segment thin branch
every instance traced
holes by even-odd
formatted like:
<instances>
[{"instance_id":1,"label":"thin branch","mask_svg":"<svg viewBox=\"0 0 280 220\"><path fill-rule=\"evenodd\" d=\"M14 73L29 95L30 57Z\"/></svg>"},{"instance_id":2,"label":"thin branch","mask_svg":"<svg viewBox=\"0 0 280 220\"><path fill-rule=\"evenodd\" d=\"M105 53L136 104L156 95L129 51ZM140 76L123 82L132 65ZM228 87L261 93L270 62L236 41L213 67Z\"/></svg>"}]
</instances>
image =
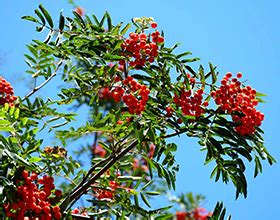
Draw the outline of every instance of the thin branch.
<instances>
[{"instance_id":1,"label":"thin branch","mask_svg":"<svg viewBox=\"0 0 280 220\"><path fill-rule=\"evenodd\" d=\"M76 200L80 198L95 181L105 173L111 167L120 159L125 155L132 149L137 145L138 141L136 138L131 144L118 154L116 155L112 155L112 157L104 167L100 170L86 182L82 185L78 187L75 187L75 188L70 195L70 196L65 198L61 204L60 207L62 211L62 212L66 210L70 201Z\"/></svg>"},{"instance_id":2,"label":"thin branch","mask_svg":"<svg viewBox=\"0 0 280 220\"><path fill-rule=\"evenodd\" d=\"M110 157L105 158L105 159L100 161L90 168L87 173L83 179L78 185L76 188L78 188L84 184L89 177L95 170L98 166L99 167L104 163L112 159L112 155L108 156Z\"/></svg>"},{"instance_id":3,"label":"thin branch","mask_svg":"<svg viewBox=\"0 0 280 220\"><path fill-rule=\"evenodd\" d=\"M36 92L43 87L53 78L57 75L58 67L59 69L61 62L62 64L62 61L64 60L60 59L55 70L48 79L46 79L43 83L36 87L34 87L32 91L25 96L22 100L23 101L24 101L31 96Z\"/></svg>"},{"instance_id":4,"label":"thin branch","mask_svg":"<svg viewBox=\"0 0 280 220\"><path fill-rule=\"evenodd\" d=\"M57 176L65 179L71 183L75 186L77 186L77 185L72 179L68 177L58 173L59 174L54 174Z\"/></svg>"},{"instance_id":5,"label":"thin branch","mask_svg":"<svg viewBox=\"0 0 280 220\"><path fill-rule=\"evenodd\" d=\"M183 129L173 133L169 134L168 133L167 135L160 137L164 139L176 136L184 133L189 130L189 128L185 128Z\"/></svg>"}]
</instances>

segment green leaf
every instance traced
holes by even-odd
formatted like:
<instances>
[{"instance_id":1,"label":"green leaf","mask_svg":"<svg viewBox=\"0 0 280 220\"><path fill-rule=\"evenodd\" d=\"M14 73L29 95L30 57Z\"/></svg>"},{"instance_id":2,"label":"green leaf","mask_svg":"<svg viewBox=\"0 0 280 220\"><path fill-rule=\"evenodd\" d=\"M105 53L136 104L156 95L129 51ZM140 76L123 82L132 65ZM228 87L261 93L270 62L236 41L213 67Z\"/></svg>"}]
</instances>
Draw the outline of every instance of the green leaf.
<instances>
[{"instance_id":1,"label":"green leaf","mask_svg":"<svg viewBox=\"0 0 280 220\"><path fill-rule=\"evenodd\" d=\"M123 56L115 55L107 53L104 55L104 59L108 60L113 61L123 60L125 58Z\"/></svg>"},{"instance_id":2,"label":"green leaf","mask_svg":"<svg viewBox=\"0 0 280 220\"><path fill-rule=\"evenodd\" d=\"M38 9L35 10L36 15L40 18L41 21L43 26L45 25L45 21L44 17Z\"/></svg>"},{"instance_id":3,"label":"green leaf","mask_svg":"<svg viewBox=\"0 0 280 220\"><path fill-rule=\"evenodd\" d=\"M40 27L36 27L36 31L39 32L43 31L45 28L46 27L42 26Z\"/></svg>"},{"instance_id":4,"label":"green leaf","mask_svg":"<svg viewBox=\"0 0 280 220\"><path fill-rule=\"evenodd\" d=\"M137 207L139 207L139 202L138 195L134 194L134 202Z\"/></svg>"},{"instance_id":5,"label":"green leaf","mask_svg":"<svg viewBox=\"0 0 280 220\"><path fill-rule=\"evenodd\" d=\"M183 63L195 62L201 59L199 58L190 58L188 59L184 59L180 61Z\"/></svg>"},{"instance_id":6,"label":"green leaf","mask_svg":"<svg viewBox=\"0 0 280 220\"><path fill-rule=\"evenodd\" d=\"M20 18L26 20L31 21L37 23L38 23L38 20L35 18L31 16L24 16Z\"/></svg>"},{"instance_id":7,"label":"green leaf","mask_svg":"<svg viewBox=\"0 0 280 220\"><path fill-rule=\"evenodd\" d=\"M108 32L109 31L111 31L113 26L112 23L111 17L110 16L108 12L106 10L106 14L105 12L107 19Z\"/></svg>"},{"instance_id":8,"label":"green leaf","mask_svg":"<svg viewBox=\"0 0 280 220\"><path fill-rule=\"evenodd\" d=\"M7 150L3 150L3 154L5 154L13 160L17 161L18 162L24 166L31 170L34 170L34 166L31 164L26 160L15 153L10 152Z\"/></svg>"},{"instance_id":9,"label":"green leaf","mask_svg":"<svg viewBox=\"0 0 280 220\"><path fill-rule=\"evenodd\" d=\"M216 67L212 67L214 66L210 63L209 64L210 70L212 78L212 84L215 84L217 80L217 76L215 72Z\"/></svg>"},{"instance_id":10,"label":"green leaf","mask_svg":"<svg viewBox=\"0 0 280 220\"><path fill-rule=\"evenodd\" d=\"M148 200L145 195L141 192L140 191L141 198L146 205L150 208L151 208L151 206L149 202L148 201Z\"/></svg>"},{"instance_id":11,"label":"green leaf","mask_svg":"<svg viewBox=\"0 0 280 220\"><path fill-rule=\"evenodd\" d=\"M200 65L199 69L199 73L201 84L202 82L202 88L206 87L205 86L205 80L204 69L202 65Z\"/></svg>"},{"instance_id":12,"label":"green leaf","mask_svg":"<svg viewBox=\"0 0 280 220\"><path fill-rule=\"evenodd\" d=\"M64 28L65 22L65 18L62 14L62 12L60 13L59 24L59 29L61 32Z\"/></svg>"},{"instance_id":13,"label":"green leaf","mask_svg":"<svg viewBox=\"0 0 280 220\"><path fill-rule=\"evenodd\" d=\"M261 174L262 172L262 165L259 159L259 157L255 156L255 166L254 177L256 177L260 171Z\"/></svg>"},{"instance_id":14,"label":"green leaf","mask_svg":"<svg viewBox=\"0 0 280 220\"><path fill-rule=\"evenodd\" d=\"M18 108L17 107L14 113L14 118L17 119L19 118L20 109Z\"/></svg>"},{"instance_id":15,"label":"green leaf","mask_svg":"<svg viewBox=\"0 0 280 220\"><path fill-rule=\"evenodd\" d=\"M107 16L106 15L105 13L104 15L100 21L99 23L99 27L102 28L105 20Z\"/></svg>"},{"instance_id":16,"label":"green leaf","mask_svg":"<svg viewBox=\"0 0 280 220\"><path fill-rule=\"evenodd\" d=\"M220 154L224 154L224 150L220 142L215 139L211 137L209 137L209 140L212 146L219 151Z\"/></svg>"},{"instance_id":17,"label":"green leaf","mask_svg":"<svg viewBox=\"0 0 280 220\"><path fill-rule=\"evenodd\" d=\"M29 161L30 163L34 163L39 162L43 159L40 157L34 157L34 156L30 158Z\"/></svg>"},{"instance_id":18,"label":"green leaf","mask_svg":"<svg viewBox=\"0 0 280 220\"><path fill-rule=\"evenodd\" d=\"M86 25L83 19L77 12L73 11L74 16L78 19L75 21L78 21L78 24L83 28L87 27L86 26Z\"/></svg>"},{"instance_id":19,"label":"green leaf","mask_svg":"<svg viewBox=\"0 0 280 220\"><path fill-rule=\"evenodd\" d=\"M264 97L268 95L265 94L257 92L256 95L258 97Z\"/></svg>"},{"instance_id":20,"label":"green leaf","mask_svg":"<svg viewBox=\"0 0 280 220\"><path fill-rule=\"evenodd\" d=\"M142 190L144 190L155 181L151 180L149 182L144 185L141 189Z\"/></svg>"},{"instance_id":21,"label":"green leaf","mask_svg":"<svg viewBox=\"0 0 280 220\"><path fill-rule=\"evenodd\" d=\"M162 193L155 191L148 191L144 193L147 195L154 196L156 195L160 195Z\"/></svg>"},{"instance_id":22,"label":"green leaf","mask_svg":"<svg viewBox=\"0 0 280 220\"><path fill-rule=\"evenodd\" d=\"M87 214L90 216L94 216L103 215L109 212L109 210L104 209L95 213L91 212ZM85 217L81 215L76 215L78 217L83 218L81 217ZM72 214L74 217L75 215Z\"/></svg>"},{"instance_id":23,"label":"green leaf","mask_svg":"<svg viewBox=\"0 0 280 220\"><path fill-rule=\"evenodd\" d=\"M97 17L93 14L92 16L97 26L99 26L99 21Z\"/></svg>"},{"instance_id":24,"label":"green leaf","mask_svg":"<svg viewBox=\"0 0 280 220\"><path fill-rule=\"evenodd\" d=\"M185 56L192 55L192 53L188 51L177 55L176 58L179 59Z\"/></svg>"},{"instance_id":25,"label":"green leaf","mask_svg":"<svg viewBox=\"0 0 280 220\"><path fill-rule=\"evenodd\" d=\"M51 28L55 27L54 26L53 21L50 15L46 9L41 5L43 4L40 4L39 7L42 12L44 15L47 21Z\"/></svg>"},{"instance_id":26,"label":"green leaf","mask_svg":"<svg viewBox=\"0 0 280 220\"><path fill-rule=\"evenodd\" d=\"M131 25L129 22L120 32L121 35L124 35L131 26Z\"/></svg>"}]
</instances>

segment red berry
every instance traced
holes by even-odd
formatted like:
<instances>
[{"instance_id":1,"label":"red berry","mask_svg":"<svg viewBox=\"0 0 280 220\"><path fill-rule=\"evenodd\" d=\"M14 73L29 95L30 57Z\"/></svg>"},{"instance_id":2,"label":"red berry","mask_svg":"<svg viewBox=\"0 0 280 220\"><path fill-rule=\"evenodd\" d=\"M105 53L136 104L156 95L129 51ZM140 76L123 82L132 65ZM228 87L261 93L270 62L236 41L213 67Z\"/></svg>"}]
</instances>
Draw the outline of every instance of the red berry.
<instances>
[{"instance_id":1,"label":"red berry","mask_svg":"<svg viewBox=\"0 0 280 220\"><path fill-rule=\"evenodd\" d=\"M74 211L73 209L71 213L74 214L78 214L79 213L79 209L77 208L74 209Z\"/></svg>"},{"instance_id":2,"label":"red berry","mask_svg":"<svg viewBox=\"0 0 280 220\"><path fill-rule=\"evenodd\" d=\"M157 23L155 22L153 22L149 25L151 25L151 28L157 28Z\"/></svg>"},{"instance_id":3,"label":"red berry","mask_svg":"<svg viewBox=\"0 0 280 220\"><path fill-rule=\"evenodd\" d=\"M60 207L58 206L54 206L52 209L54 213L59 213L60 211Z\"/></svg>"},{"instance_id":4,"label":"red berry","mask_svg":"<svg viewBox=\"0 0 280 220\"><path fill-rule=\"evenodd\" d=\"M157 36L157 41L155 42L159 43L163 43L164 41L164 37L160 36L158 38Z\"/></svg>"},{"instance_id":5,"label":"red berry","mask_svg":"<svg viewBox=\"0 0 280 220\"><path fill-rule=\"evenodd\" d=\"M176 220L186 220L187 217L187 213L185 212L176 212Z\"/></svg>"},{"instance_id":6,"label":"red berry","mask_svg":"<svg viewBox=\"0 0 280 220\"><path fill-rule=\"evenodd\" d=\"M24 171L23 170L21 174L24 179L25 179L29 176L29 172L25 170Z\"/></svg>"},{"instance_id":7,"label":"red berry","mask_svg":"<svg viewBox=\"0 0 280 220\"><path fill-rule=\"evenodd\" d=\"M125 122L121 120L118 120L117 123L119 125L123 124Z\"/></svg>"},{"instance_id":8,"label":"red berry","mask_svg":"<svg viewBox=\"0 0 280 220\"><path fill-rule=\"evenodd\" d=\"M61 197L62 195L62 191L60 190L55 190L55 193L56 197Z\"/></svg>"},{"instance_id":9,"label":"red berry","mask_svg":"<svg viewBox=\"0 0 280 220\"><path fill-rule=\"evenodd\" d=\"M45 214L49 214L51 210L50 207L51 206L45 206L43 207L43 211Z\"/></svg>"},{"instance_id":10,"label":"red berry","mask_svg":"<svg viewBox=\"0 0 280 220\"><path fill-rule=\"evenodd\" d=\"M205 101L203 104L204 107L207 107L209 104L209 102Z\"/></svg>"},{"instance_id":11,"label":"red berry","mask_svg":"<svg viewBox=\"0 0 280 220\"><path fill-rule=\"evenodd\" d=\"M45 200L46 196L47 196L46 193L47 192L41 191L39 193L39 198L43 200Z\"/></svg>"},{"instance_id":12,"label":"red berry","mask_svg":"<svg viewBox=\"0 0 280 220\"><path fill-rule=\"evenodd\" d=\"M36 173L32 173L30 177L31 177L32 180L37 180L38 179L38 175Z\"/></svg>"},{"instance_id":13,"label":"red berry","mask_svg":"<svg viewBox=\"0 0 280 220\"><path fill-rule=\"evenodd\" d=\"M177 121L178 125L179 124L183 123L182 119L180 118L178 118Z\"/></svg>"},{"instance_id":14,"label":"red berry","mask_svg":"<svg viewBox=\"0 0 280 220\"><path fill-rule=\"evenodd\" d=\"M237 73L237 78L242 78L242 73L238 72L240 73Z\"/></svg>"},{"instance_id":15,"label":"red berry","mask_svg":"<svg viewBox=\"0 0 280 220\"><path fill-rule=\"evenodd\" d=\"M228 72L226 75L227 78L231 78L232 77L232 73Z\"/></svg>"}]
</instances>

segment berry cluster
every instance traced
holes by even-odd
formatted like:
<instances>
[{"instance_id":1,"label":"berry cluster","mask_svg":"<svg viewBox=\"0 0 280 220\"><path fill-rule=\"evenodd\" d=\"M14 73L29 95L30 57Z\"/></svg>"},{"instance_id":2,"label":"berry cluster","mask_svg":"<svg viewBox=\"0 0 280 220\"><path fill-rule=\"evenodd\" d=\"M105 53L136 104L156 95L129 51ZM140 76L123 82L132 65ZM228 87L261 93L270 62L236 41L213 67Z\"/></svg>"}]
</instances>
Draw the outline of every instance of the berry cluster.
<instances>
[{"instance_id":1,"label":"berry cluster","mask_svg":"<svg viewBox=\"0 0 280 220\"><path fill-rule=\"evenodd\" d=\"M190 84L195 84L196 83L196 79L193 77L188 73L187 72L187 76Z\"/></svg>"},{"instance_id":2,"label":"berry cluster","mask_svg":"<svg viewBox=\"0 0 280 220\"><path fill-rule=\"evenodd\" d=\"M114 181L109 181L109 186L110 190L108 190L94 189L95 193L94 195L98 200L107 199L112 199L114 195L115 191L119 186L119 184Z\"/></svg>"},{"instance_id":3,"label":"berry cluster","mask_svg":"<svg viewBox=\"0 0 280 220\"><path fill-rule=\"evenodd\" d=\"M78 214L84 216L88 216L88 215L85 209L80 210L77 208L76 208L70 212L73 214ZM75 220L75 218L72 219Z\"/></svg>"},{"instance_id":4,"label":"berry cluster","mask_svg":"<svg viewBox=\"0 0 280 220\"><path fill-rule=\"evenodd\" d=\"M97 147L95 144L93 147L92 151L95 156L98 156L103 158L105 157L107 153L105 149L100 145L98 143Z\"/></svg>"},{"instance_id":5,"label":"berry cluster","mask_svg":"<svg viewBox=\"0 0 280 220\"><path fill-rule=\"evenodd\" d=\"M132 168L134 172L136 170L141 172L142 174L142 172L147 173L149 170L148 165L147 167L146 162L142 157L141 159L135 158L133 160Z\"/></svg>"},{"instance_id":6,"label":"berry cluster","mask_svg":"<svg viewBox=\"0 0 280 220\"><path fill-rule=\"evenodd\" d=\"M12 87L4 78L0 77L0 105L5 105L3 104L7 103L11 106L15 105L13 104L14 102L17 98L18 97L14 96L14 92Z\"/></svg>"},{"instance_id":7,"label":"berry cluster","mask_svg":"<svg viewBox=\"0 0 280 220\"><path fill-rule=\"evenodd\" d=\"M19 185L17 186L16 199L17 201L13 203L4 205L5 211L7 217L11 217L14 219L23 219L26 214L30 215L33 217L38 217L43 220L60 219L62 216L59 206L53 206L52 208L50 201L50 197L52 193L55 188L54 183L53 185L54 179L50 176L46 176L46 175L42 178L38 179L38 175L35 173L30 174L25 170L21 173L22 179L17 181ZM58 198L62 196L62 192L59 190L55 190L54 194ZM40 188L39 185L43 185Z\"/></svg>"},{"instance_id":8,"label":"berry cluster","mask_svg":"<svg viewBox=\"0 0 280 220\"><path fill-rule=\"evenodd\" d=\"M139 34L132 32L129 34L129 38L125 39L121 46L124 51L127 52L129 56L134 58L134 60L129 61L129 65L136 68L144 66L146 62L150 62L150 63L154 62L154 58L158 56L158 45L156 44L160 44L164 42L164 37L160 35L160 31L155 31L149 35L148 36L144 33ZM157 26L156 22L152 22L151 25L152 28L156 28ZM123 65L123 61L119 63Z\"/></svg>"},{"instance_id":9,"label":"berry cluster","mask_svg":"<svg viewBox=\"0 0 280 220\"><path fill-rule=\"evenodd\" d=\"M176 220L186 220L187 217L189 217L187 212L181 212L183 211L179 212L176 212Z\"/></svg>"},{"instance_id":10,"label":"berry cluster","mask_svg":"<svg viewBox=\"0 0 280 220\"><path fill-rule=\"evenodd\" d=\"M110 93L112 98L113 98L116 103L120 102L123 96L125 91L123 87L121 86L115 86Z\"/></svg>"},{"instance_id":11,"label":"berry cluster","mask_svg":"<svg viewBox=\"0 0 280 220\"><path fill-rule=\"evenodd\" d=\"M130 114L141 114L141 112L145 110L145 107L149 97L150 90L144 85L142 85L135 80L130 76L129 76L123 80L121 86L114 86L111 91L108 87L105 87L100 90L99 91L99 97L102 99L106 99L113 98L113 100L117 103L123 100L124 103L128 106L128 110ZM120 123L121 124L124 122Z\"/></svg>"},{"instance_id":12,"label":"berry cluster","mask_svg":"<svg viewBox=\"0 0 280 220\"><path fill-rule=\"evenodd\" d=\"M249 86L242 87L241 82L237 79L242 77L242 74L240 73L237 74L237 78L232 78L232 73L227 73L221 81L221 86L216 91L212 91L211 95L214 99L217 105L219 105L221 110L227 113L232 115L232 120L238 125L234 128L238 134L243 135L254 134L256 126L260 126L264 118L264 114L259 111L257 111L255 107L259 104L256 98L256 91Z\"/></svg>"},{"instance_id":13,"label":"berry cluster","mask_svg":"<svg viewBox=\"0 0 280 220\"><path fill-rule=\"evenodd\" d=\"M196 91L190 90L186 90L182 89L179 96L175 94L173 100L176 105L181 107L181 109L184 115L194 116L199 117L202 113L203 115L204 111L203 106L206 107L208 106L208 102L206 101L202 102L203 98L203 93L204 93L203 89L199 89Z\"/></svg>"},{"instance_id":14,"label":"berry cluster","mask_svg":"<svg viewBox=\"0 0 280 220\"><path fill-rule=\"evenodd\" d=\"M193 211L189 212L176 212L176 220L192 220L190 219L197 220L205 220L209 219L212 215L212 213L211 212L207 212L205 208L197 207L199 208L195 208Z\"/></svg>"},{"instance_id":15,"label":"berry cluster","mask_svg":"<svg viewBox=\"0 0 280 220\"><path fill-rule=\"evenodd\" d=\"M131 92L127 93L123 96L123 100L126 105L128 106L128 110L130 114L141 114L141 112L145 110L145 107L148 100L150 91L145 85L141 85L130 76L127 77L127 78L123 80L123 84L127 86ZM141 97L136 97L139 96Z\"/></svg>"},{"instance_id":16,"label":"berry cluster","mask_svg":"<svg viewBox=\"0 0 280 220\"><path fill-rule=\"evenodd\" d=\"M113 97L111 97L110 89L107 87L103 87L105 88L101 88L98 93L99 98L102 100L109 100Z\"/></svg>"},{"instance_id":17,"label":"berry cluster","mask_svg":"<svg viewBox=\"0 0 280 220\"><path fill-rule=\"evenodd\" d=\"M197 207L199 208L194 209L192 212L192 217L196 220L205 220L209 219L210 216L211 218L212 214L211 212L207 212L205 208Z\"/></svg>"},{"instance_id":18,"label":"berry cluster","mask_svg":"<svg viewBox=\"0 0 280 220\"><path fill-rule=\"evenodd\" d=\"M166 117L171 117L174 111L174 110L171 106L167 106L165 110L166 110Z\"/></svg>"}]
</instances>

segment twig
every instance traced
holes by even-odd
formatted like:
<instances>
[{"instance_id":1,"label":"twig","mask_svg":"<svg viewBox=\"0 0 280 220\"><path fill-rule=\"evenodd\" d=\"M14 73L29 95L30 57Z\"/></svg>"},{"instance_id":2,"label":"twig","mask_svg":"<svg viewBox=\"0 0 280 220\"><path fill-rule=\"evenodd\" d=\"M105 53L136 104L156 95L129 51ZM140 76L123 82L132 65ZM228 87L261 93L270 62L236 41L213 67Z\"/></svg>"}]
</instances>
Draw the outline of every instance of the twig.
<instances>
[{"instance_id":1,"label":"twig","mask_svg":"<svg viewBox=\"0 0 280 220\"><path fill-rule=\"evenodd\" d=\"M60 206L61 211L63 212L67 209L69 202L69 201L78 200L87 190L97 179L101 176L111 167L121 158L125 155L132 149L137 145L138 141L136 138L131 144L118 154L116 155L112 155L112 158L109 157L110 159L108 163L100 170L86 182L82 185L78 187L75 187L75 188L72 192L69 197L66 197L63 201Z\"/></svg>"},{"instance_id":2,"label":"twig","mask_svg":"<svg viewBox=\"0 0 280 220\"><path fill-rule=\"evenodd\" d=\"M184 133L189 130L189 128L185 128L183 129L173 133L169 134L166 135L161 137L161 138L165 138L164 139L179 135Z\"/></svg>"},{"instance_id":3,"label":"twig","mask_svg":"<svg viewBox=\"0 0 280 220\"><path fill-rule=\"evenodd\" d=\"M65 179L72 183L73 185L77 186L77 184L70 178L66 176L62 175L58 173L59 174L54 174L57 176Z\"/></svg>"},{"instance_id":4,"label":"twig","mask_svg":"<svg viewBox=\"0 0 280 220\"><path fill-rule=\"evenodd\" d=\"M53 78L57 75L58 68L59 68L63 60L61 58L58 62L57 66L55 70L48 79L46 79L43 83L36 87L34 87L32 91L25 96L22 100L23 101L24 101L31 96L36 92L43 87Z\"/></svg>"},{"instance_id":5,"label":"twig","mask_svg":"<svg viewBox=\"0 0 280 220\"><path fill-rule=\"evenodd\" d=\"M77 188L83 185L89 177L94 171L97 167L99 167L104 163L110 160L111 158L112 160L112 155L110 155L110 156L101 161L100 161L90 168L87 173L83 179L78 185L76 188Z\"/></svg>"}]
</instances>

